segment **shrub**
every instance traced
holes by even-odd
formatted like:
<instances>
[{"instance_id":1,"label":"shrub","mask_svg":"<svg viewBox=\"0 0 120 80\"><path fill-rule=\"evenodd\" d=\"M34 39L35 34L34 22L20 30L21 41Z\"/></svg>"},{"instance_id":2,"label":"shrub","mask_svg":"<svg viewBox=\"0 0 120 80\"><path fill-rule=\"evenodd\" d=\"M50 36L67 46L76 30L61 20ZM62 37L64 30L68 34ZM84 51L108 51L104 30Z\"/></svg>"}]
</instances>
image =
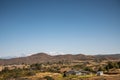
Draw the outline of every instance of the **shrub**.
<instances>
[{"instance_id":1,"label":"shrub","mask_svg":"<svg viewBox=\"0 0 120 80\"><path fill-rule=\"evenodd\" d=\"M31 71L30 71L26 73L26 76L31 76L35 75L35 72Z\"/></svg>"},{"instance_id":2,"label":"shrub","mask_svg":"<svg viewBox=\"0 0 120 80\"><path fill-rule=\"evenodd\" d=\"M53 78L49 76L45 76L44 79L51 80L55 80Z\"/></svg>"}]
</instances>

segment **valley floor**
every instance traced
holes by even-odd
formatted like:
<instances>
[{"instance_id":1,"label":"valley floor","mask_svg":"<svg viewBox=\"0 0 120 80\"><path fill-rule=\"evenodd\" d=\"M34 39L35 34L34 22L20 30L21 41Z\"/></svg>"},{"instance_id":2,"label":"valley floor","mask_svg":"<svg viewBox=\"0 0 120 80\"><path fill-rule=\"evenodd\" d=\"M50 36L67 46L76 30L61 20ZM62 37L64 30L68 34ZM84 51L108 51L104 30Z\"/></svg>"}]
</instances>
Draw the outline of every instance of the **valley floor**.
<instances>
[{"instance_id":1,"label":"valley floor","mask_svg":"<svg viewBox=\"0 0 120 80\"><path fill-rule=\"evenodd\" d=\"M101 76L92 75L80 76L73 75L65 77L61 76L63 75L59 73L52 73L47 72L43 73L37 73L36 75L28 77L23 77L29 80L120 80L120 74L114 75L107 75L105 74ZM45 77L46 77L46 78L45 79Z\"/></svg>"}]
</instances>

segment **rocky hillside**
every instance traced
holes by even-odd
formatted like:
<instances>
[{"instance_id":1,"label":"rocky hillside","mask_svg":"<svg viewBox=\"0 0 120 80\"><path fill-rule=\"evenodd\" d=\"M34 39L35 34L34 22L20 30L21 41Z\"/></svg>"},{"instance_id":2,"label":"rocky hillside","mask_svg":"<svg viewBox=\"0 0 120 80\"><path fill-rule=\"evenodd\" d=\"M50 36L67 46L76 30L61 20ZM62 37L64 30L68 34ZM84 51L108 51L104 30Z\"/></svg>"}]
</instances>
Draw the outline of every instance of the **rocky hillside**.
<instances>
[{"instance_id":1,"label":"rocky hillside","mask_svg":"<svg viewBox=\"0 0 120 80\"><path fill-rule=\"evenodd\" d=\"M74 55L71 54L61 55L52 56L47 54L48 53L39 53L29 56L25 57L21 57L9 59L0 59L0 65L13 64L23 64L21 63L30 64L37 63L50 62L54 62L66 60L66 61L81 60L87 60L102 59L108 60L111 59L109 60L113 59L111 60L119 59L120 61L120 54L108 55L97 55L93 56L80 54Z\"/></svg>"}]
</instances>

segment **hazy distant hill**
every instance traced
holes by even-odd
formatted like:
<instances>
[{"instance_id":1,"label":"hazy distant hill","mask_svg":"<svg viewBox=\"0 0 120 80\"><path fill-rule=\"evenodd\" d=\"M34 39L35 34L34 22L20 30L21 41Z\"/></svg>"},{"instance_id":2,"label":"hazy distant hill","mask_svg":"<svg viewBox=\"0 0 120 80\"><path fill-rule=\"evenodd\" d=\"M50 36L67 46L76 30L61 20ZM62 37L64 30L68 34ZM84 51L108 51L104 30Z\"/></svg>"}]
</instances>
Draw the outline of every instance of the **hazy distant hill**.
<instances>
[{"instance_id":1,"label":"hazy distant hill","mask_svg":"<svg viewBox=\"0 0 120 80\"><path fill-rule=\"evenodd\" d=\"M99 59L103 59L110 60L115 60L120 59L120 54L109 54L107 55L96 55L95 57Z\"/></svg>"},{"instance_id":2,"label":"hazy distant hill","mask_svg":"<svg viewBox=\"0 0 120 80\"><path fill-rule=\"evenodd\" d=\"M66 60L66 61L81 60L88 60L101 59L110 60L108 59L112 60L116 60L115 59L117 60L120 59L120 54L105 55L97 55L93 56L80 54L74 55L71 54L59 55L52 56L47 54L48 53L39 53L29 56L25 57L21 57L9 59L0 59L0 63L1 65L10 64L19 64L23 63L30 64L37 63L50 62L54 62Z\"/></svg>"}]
</instances>

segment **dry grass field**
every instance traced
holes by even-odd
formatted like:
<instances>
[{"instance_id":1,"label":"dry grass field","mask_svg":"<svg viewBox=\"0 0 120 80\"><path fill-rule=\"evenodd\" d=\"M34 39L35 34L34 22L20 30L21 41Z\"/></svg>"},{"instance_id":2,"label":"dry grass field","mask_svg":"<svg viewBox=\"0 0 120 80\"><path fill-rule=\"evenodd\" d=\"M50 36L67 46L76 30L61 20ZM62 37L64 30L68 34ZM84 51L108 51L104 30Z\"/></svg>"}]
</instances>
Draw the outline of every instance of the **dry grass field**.
<instances>
[{"instance_id":1,"label":"dry grass field","mask_svg":"<svg viewBox=\"0 0 120 80\"><path fill-rule=\"evenodd\" d=\"M49 76L52 77L54 80L120 80L120 74L117 74L117 75L106 75L105 73L103 76L96 76L96 75L92 75L92 76L88 75L87 76L75 76L75 75L73 76L72 74L71 76L65 77L66 78L62 77L62 74L59 73L50 73L50 72L45 72L45 73L37 73L36 75L33 76L30 76L30 77L24 77L31 80L47 80L47 79L43 79L45 76ZM49 80L49 79L48 79ZM51 80L51 79L50 80Z\"/></svg>"}]
</instances>

